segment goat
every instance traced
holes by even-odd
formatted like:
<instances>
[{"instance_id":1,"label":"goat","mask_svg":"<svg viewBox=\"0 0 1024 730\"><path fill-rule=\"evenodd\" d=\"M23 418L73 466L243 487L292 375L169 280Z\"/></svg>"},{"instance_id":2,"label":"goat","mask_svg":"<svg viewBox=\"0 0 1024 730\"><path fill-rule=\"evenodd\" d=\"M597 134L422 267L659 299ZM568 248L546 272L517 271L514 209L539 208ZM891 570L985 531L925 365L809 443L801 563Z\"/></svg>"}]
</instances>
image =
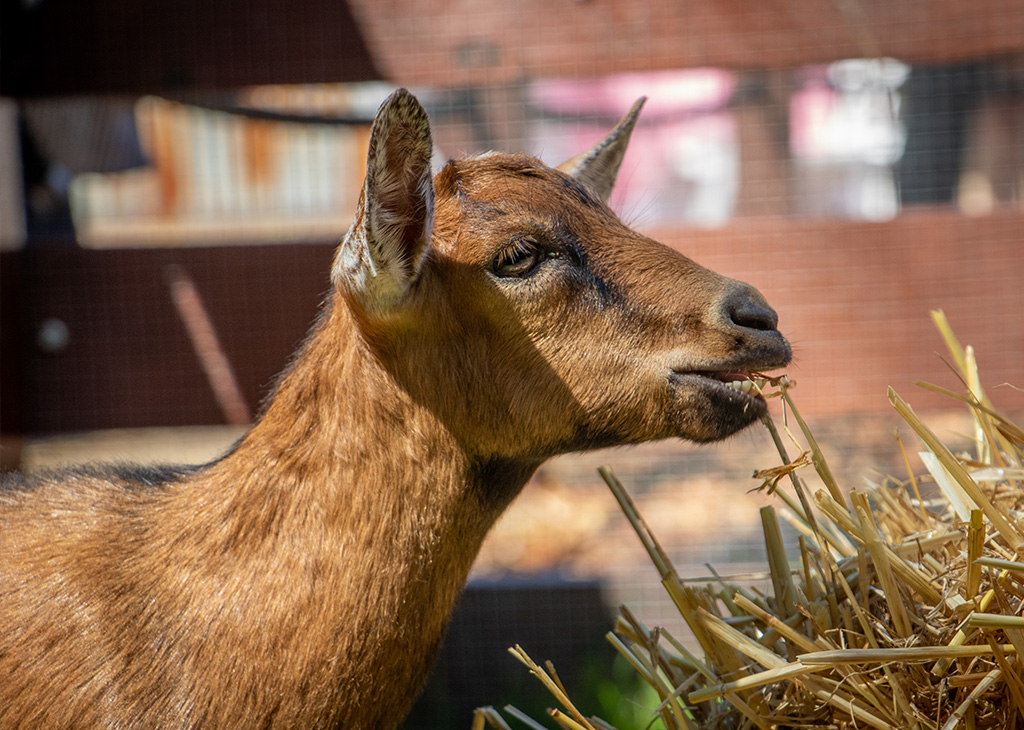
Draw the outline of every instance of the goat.
<instances>
[{"instance_id":1,"label":"goat","mask_svg":"<svg viewBox=\"0 0 1024 730\"><path fill-rule=\"evenodd\" d=\"M676 437L702 442L724 438L755 421L765 410L764 400L750 391L751 372L783 367L791 356L774 312L755 289L710 271L622 224L606 203L644 99L595 147L555 169L527 156L493 153L449 163L433 178L431 134L426 114L412 94L400 89L383 103L371 129L366 175L354 222L338 248L331 272L332 290L318 319L251 430L226 455L207 465L188 467L87 466L9 477L0 491L0 729L394 728L423 685L475 556L488 529L544 460L557 454Z\"/></svg>"}]
</instances>

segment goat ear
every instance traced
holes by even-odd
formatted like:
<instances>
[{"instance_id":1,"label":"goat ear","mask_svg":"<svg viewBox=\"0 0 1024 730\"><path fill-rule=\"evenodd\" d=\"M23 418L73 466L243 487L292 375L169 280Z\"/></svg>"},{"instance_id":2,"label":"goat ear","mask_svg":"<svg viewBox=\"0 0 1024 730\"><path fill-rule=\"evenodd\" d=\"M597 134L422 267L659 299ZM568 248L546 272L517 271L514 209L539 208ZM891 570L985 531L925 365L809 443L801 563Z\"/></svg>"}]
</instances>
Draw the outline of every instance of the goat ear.
<instances>
[{"instance_id":1,"label":"goat ear","mask_svg":"<svg viewBox=\"0 0 1024 730\"><path fill-rule=\"evenodd\" d=\"M432 144L428 118L418 100L405 89L399 89L383 102L372 125L364 186L360 196L354 221L338 249L332 269L332 281L335 287L360 301L368 312L387 312L399 303L417 277L428 250L433 222L434 192L431 172Z\"/></svg>"},{"instance_id":2,"label":"goat ear","mask_svg":"<svg viewBox=\"0 0 1024 730\"><path fill-rule=\"evenodd\" d=\"M647 97L641 97L634 104L629 112L605 138L589 150L559 165L558 169L571 175L607 201L610 196L633 129Z\"/></svg>"}]
</instances>

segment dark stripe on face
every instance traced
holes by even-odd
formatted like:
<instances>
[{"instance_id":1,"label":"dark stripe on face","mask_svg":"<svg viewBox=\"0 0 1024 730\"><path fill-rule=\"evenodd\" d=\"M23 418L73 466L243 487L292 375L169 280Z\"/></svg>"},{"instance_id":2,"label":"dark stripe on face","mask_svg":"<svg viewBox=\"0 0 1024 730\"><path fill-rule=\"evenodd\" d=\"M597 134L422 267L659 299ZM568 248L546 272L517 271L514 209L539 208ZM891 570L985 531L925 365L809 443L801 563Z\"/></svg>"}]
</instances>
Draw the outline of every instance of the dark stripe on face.
<instances>
[{"instance_id":1,"label":"dark stripe on face","mask_svg":"<svg viewBox=\"0 0 1024 730\"><path fill-rule=\"evenodd\" d=\"M604 203L588 188L574 178L567 176L559 176L559 182L563 190L569 194L575 201L593 210L600 210L605 207Z\"/></svg>"}]
</instances>

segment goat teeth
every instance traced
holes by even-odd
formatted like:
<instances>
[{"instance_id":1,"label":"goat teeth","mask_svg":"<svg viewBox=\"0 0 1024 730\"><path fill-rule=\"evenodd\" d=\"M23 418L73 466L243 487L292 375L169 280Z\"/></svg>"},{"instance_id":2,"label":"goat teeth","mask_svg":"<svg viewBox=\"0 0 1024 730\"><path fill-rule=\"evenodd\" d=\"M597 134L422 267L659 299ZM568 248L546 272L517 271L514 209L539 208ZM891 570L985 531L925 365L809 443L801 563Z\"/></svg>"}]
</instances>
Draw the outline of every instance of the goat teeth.
<instances>
[{"instance_id":1,"label":"goat teeth","mask_svg":"<svg viewBox=\"0 0 1024 730\"><path fill-rule=\"evenodd\" d=\"M744 394L749 394L752 392L759 392L765 385L767 381L762 379L756 381L750 380L738 380L726 382L725 385Z\"/></svg>"}]
</instances>

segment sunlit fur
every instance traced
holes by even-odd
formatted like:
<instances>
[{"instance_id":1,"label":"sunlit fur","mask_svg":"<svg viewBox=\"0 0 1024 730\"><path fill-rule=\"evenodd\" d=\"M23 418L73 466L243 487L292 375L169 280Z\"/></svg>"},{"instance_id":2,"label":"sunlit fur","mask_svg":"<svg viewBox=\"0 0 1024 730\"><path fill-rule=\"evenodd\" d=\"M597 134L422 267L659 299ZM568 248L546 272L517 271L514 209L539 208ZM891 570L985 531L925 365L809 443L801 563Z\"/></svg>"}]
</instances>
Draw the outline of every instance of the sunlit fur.
<instances>
[{"instance_id":1,"label":"sunlit fur","mask_svg":"<svg viewBox=\"0 0 1024 730\"><path fill-rule=\"evenodd\" d=\"M624 227L592 188L531 158L498 154L449 163L428 186L429 138L426 117L413 98L401 91L383 105L373 136L361 210L333 269L334 292L253 429L231 452L212 464L187 468L92 467L11 478L0 491L0 728L348 728L394 728L424 682L462 585L487 530L544 459L562 452L673 437L704 441L725 437L756 419L762 404L692 373L782 366L790 352L761 296ZM499 276L491 266L509 246L535 246L537 264L522 276ZM583 178L609 190L617 168L599 154ZM736 323L737 302L758 315ZM620 160L622 143L603 141Z\"/></svg>"}]
</instances>

